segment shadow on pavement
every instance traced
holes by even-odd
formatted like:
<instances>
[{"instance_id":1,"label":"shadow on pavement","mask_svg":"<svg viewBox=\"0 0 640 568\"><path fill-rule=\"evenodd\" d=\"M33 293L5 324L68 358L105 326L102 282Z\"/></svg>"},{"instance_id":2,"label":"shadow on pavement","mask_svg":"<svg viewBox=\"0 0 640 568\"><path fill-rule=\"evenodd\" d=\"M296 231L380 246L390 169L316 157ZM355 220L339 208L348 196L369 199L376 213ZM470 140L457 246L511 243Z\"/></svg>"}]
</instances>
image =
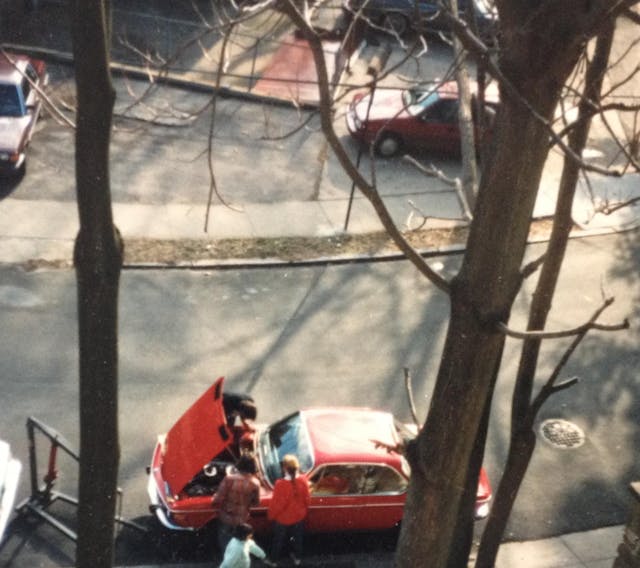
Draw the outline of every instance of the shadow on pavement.
<instances>
[{"instance_id":1,"label":"shadow on pavement","mask_svg":"<svg viewBox=\"0 0 640 568\"><path fill-rule=\"evenodd\" d=\"M20 173L20 174L13 176L0 177L0 199L3 199L11 195L16 188L18 187L24 176L24 172Z\"/></svg>"}]
</instances>

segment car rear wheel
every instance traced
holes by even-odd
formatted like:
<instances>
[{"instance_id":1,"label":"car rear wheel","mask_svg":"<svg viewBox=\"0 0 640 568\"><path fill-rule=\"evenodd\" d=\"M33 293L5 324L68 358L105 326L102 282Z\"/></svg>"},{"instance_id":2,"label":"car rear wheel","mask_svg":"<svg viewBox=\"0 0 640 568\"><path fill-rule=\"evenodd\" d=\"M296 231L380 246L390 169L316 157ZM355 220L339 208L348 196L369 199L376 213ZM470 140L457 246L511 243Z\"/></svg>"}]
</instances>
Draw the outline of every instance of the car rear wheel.
<instances>
[{"instance_id":1,"label":"car rear wheel","mask_svg":"<svg viewBox=\"0 0 640 568\"><path fill-rule=\"evenodd\" d=\"M406 16L400 13L396 12L390 12L383 17L382 24L383 28L391 33L401 36L405 34L409 27L409 22Z\"/></svg>"},{"instance_id":2,"label":"car rear wheel","mask_svg":"<svg viewBox=\"0 0 640 568\"><path fill-rule=\"evenodd\" d=\"M402 141L399 136L389 133L382 133L375 144L375 150L378 155L385 158L389 158L398 155L402 149Z\"/></svg>"}]
</instances>

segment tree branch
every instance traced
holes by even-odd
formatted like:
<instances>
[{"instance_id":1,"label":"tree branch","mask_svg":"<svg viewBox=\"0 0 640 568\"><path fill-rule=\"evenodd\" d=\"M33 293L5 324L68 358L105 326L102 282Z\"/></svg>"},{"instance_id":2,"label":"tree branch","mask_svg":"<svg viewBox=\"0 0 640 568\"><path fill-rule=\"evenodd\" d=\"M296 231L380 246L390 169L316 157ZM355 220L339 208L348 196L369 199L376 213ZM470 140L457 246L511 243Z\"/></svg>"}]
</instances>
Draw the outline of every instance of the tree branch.
<instances>
[{"instance_id":1,"label":"tree branch","mask_svg":"<svg viewBox=\"0 0 640 568\"><path fill-rule=\"evenodd\" d=\"M622 13L622 15L634 23L640 25L640 14L637 13L630 8L626 8Z\"/></svg>"},{"instance_id":2,"label":"tree branch","mask_svg":"<svg viewBox=\"0 0 640 568\"><path fill-rule=\"evenodd\" d=\"M560 373L565 366L569 359L588 332L592 329L597 329L596 325L596 321L599 317L613 302L613 298L607 298L600 307L595 310L589 321L585 324L566 350L550 376L533 401L527 413L529 421L533 421L539 410L549 397L555 393L570 387L579 380L575 377L557 385L554 384ZM628 327L628 323L625 318L626 327Z\"/></svg>"},{"instance_id":3,"label":"tree branch","mask_svg":"<svg viewBox=\"0 0 640 568\"><path fill-rule=\"evenodd\" d=\"M609 331L617 331L629 328L629 322L626 317L620 324L599 324L595 321L603 310L613 303L613 298L608 298L591 319L585 323L575 328L553 332L545 331L517 331L510 329L507 325L502 322L497 323L497 329L502 333L509 337L523 340L534 339L556 339L583 335L590 330Z\"/></svg>"},{"instance_id":4,"label":"tree branch","mask_svg":"<svg viewBox=\"0 0 640 568\"><path fill-rule=\"evenodd\" d=\"M404 367L405 390L408 398L408 402L414 423L419 430L421 423L418 418L414 402L412 387L410 372L409 367Z\"/></svg>"},{"instance_id":5,"label":"tree branch","mask_svg":"<svg viewBox=\"0 0 640 568\"><path fill-rule=\"evenodd\" d=\"M546 258L546 252L540 256L540 257L524 266L521 272L522 281L527 278L536 272L544 262Z\"/></svg>"},{"instance_id":6,"label":"tree branch","mask_svg":"<svg viewBox=\"0 0 640 568\"><path fill-rule=\"evenodd\" d=\"M436 168L432 163L429 168L423 165L410 155L404 155L402 159L413 166L425 175L436 178L453 188L463 212L463 219L467 221L472 221L472 214L464 194L461 187L461 183L459 178L450 178L440 169Z\"/></svg>"},{"instance_id":7,"label":"tree branch","mask_svg":"<svg viewBox=\"0 0 640 568\"><path fill-rule=\"evenodd\" d=\"M328 141L343 169L373 206L383 226L398 247L422 274L437 287L446 293L450 291L450 284L428 265L419 253L410 244L396 226L383 201L374 186L370 185L351 161L335 131L332 118L333 112L331 96L327 70L320 38L298 9L292 0L283 0L282 5L283 9L306 38L313 54L318 76L318 86L320 98L320 114L322 129Z\"/></svg>"},{"instance_id":8,"label":"tree branch","mask_svg":"<svg viewBox=\"0 0 640 568\"><path fill-rule=\"evenodd\" d=\"M214 159L213 147L214 133L216 121L217 101L225 63L226 50L230 35L233 29L235 24L231 23L224 31L223 41L218 66L216 80L216 84L213 92L211 104L211 118L209 128L207 152L210 184L207 200L204 227L204 231L207 232L213 196L215 194L223 205L233 210L239 210L233 207L223 198L218 189L215 175L213 159Z\"/></svg>"},{"instance_id":9,"label":"tree branch","mask_svg":"<svg viewBox=\"0 0 640 568\"><path fill-rule=\"evenodd\" d=\"M520 93L502 72L496 61L492 58L490 49L476 36L470 31L468 25L458 18L453 17L449 12L446 17L449 24L471 56L475 58L479 66L484 64L491 74L500 84L506 93L525 107L531 114L537 120L547 128L551 139L563 152L567 156L585 170L610 176L620 177L625 173L621 170L613 170L585 162L582 157L575 153L554 130L552 124L535 110L524 95Z\"/></svg>"}]
</instances>

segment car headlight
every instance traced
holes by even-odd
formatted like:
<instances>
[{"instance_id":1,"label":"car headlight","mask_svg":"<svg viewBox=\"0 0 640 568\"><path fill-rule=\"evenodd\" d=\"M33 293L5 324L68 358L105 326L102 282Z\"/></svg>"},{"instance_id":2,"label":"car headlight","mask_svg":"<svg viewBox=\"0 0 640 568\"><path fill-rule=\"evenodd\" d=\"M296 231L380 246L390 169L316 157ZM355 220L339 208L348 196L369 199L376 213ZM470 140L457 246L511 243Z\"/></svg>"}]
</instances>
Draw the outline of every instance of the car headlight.
<instances>
[{"instance_id":1,"label":"car headlight","mask_svg":"<svg viewBox=\"0 0 640 568\"><path fill-rule=\"evenodd\" d=\"M8 161L10 157L10 153L6 152L0 152L0 160L7 161Z\"/></svg>"}]
</instances>

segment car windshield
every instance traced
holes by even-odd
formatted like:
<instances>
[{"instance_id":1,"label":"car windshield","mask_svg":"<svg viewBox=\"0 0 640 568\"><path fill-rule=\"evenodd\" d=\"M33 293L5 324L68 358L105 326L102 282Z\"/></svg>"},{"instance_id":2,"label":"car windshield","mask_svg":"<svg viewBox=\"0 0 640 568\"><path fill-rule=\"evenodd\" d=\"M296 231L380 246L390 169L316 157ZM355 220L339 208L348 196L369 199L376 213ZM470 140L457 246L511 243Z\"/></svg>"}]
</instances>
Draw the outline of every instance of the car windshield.
<instances>
[{"instance_id":1,"label":"car windshield","mask_svg":"<svg viewBox=\"0 0 640 568\"><path fill-rule=\"evenodd\" d=\"M12 84L0 84L0 116L18 117L23 115L23 111L17 86Z\"/></svg>"},{"instance_id":2,"label":"car windshield","mask_svg":"<svg viewBox=\"0 0 640 568\"><path fill-rule=\"evenodd\" d=\"M261 434L259 445L260 456L266 479L272 486L277 479L283 476L280 463L286 454L292 454L298 457L301 472L305 473L310 470L313 465L308 434L305 426L301 418L300 413L296 413L272 425Z\"/></svg>"},{"instance_id":3,"label":"car windshield","mask_svg":"<svg viewBox=\"0 0 640 568\"><path fill-rule=\"evenodd\" d=\"M410 89L403 91L402 96L403 104L409 114L416 116L420 114L439 99L437 92L434 90L427 90Z\"/></svg>"}]
</instances>

